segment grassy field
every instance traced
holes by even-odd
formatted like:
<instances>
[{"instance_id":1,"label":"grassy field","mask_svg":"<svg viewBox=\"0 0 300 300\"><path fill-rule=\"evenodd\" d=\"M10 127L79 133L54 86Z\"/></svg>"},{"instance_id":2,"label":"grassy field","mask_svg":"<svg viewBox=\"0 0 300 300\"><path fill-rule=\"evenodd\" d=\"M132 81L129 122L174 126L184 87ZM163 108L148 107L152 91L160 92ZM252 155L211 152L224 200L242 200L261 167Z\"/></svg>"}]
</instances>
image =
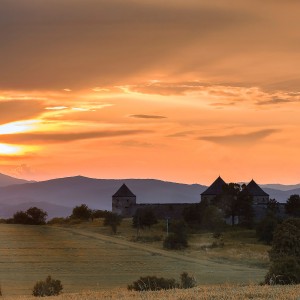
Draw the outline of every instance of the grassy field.
<instances>
[{"instance_id":1,"label":"grassy field","mask_svg":"<svg viewBox=\"0 0 300 300\"><path fill-rule=\"evenodd\" d=\"M46 297L50 300L97 300L101 299L122 300L157 300L155 299L164 300L230 300L253 299L260 300L258 299L287 300L300 300L300 286L265 286L249 285L245 286L222 284L224 285L210 285L202 286L187 290L173 290L149 292L130 292L124 289L117 289L95 292L87 292L64 294L52 297ZM23 296L19 297L2 297L6 300L34 300L38 298L28 296Z\"/></svg>"},{"instance_id":2,"label":"grassy field","mask_svg":"<svg viewBox=\"0 0 300 300\"><path fill-rule=\"evenodd\" d=\"M268 252L270 247L261 243L258 243L254 230L248 230L237 228L233 230L230 228L222 234L221 240L224 244L224 247L211 248L212 243L218 241L212 237L212 233L203 233L191 234L189 240L189 248L183 252L180 253L188 256L203 259L203 258L222 263L226 261L233 264L239 264L267 268L269 263ZM148 229L140 230L139 235L141 240L137 242L155 248L162 249L162 241L150 241L154 237L163 239L165 236L166 226L165 222L161 222ZM136 241L137 234L136 229L132 228L132 219L124 219L122 222L122 226L118 228L117 238L130 241ZM106 235L111 235L111 231L109 227L102 227L102 220L96 220L92 223L88 222L71 226L74 228Z\"/></svg>"},{"instance_id":3,"label":"grassy field","mask_svg":"<svg viewBox=\"0 0 300 300\"><path fill-rule=\"evenodd\" d=\"M124 287L142 275L155 275L178 279L180 273L186 271L196 277L198 284L239 283L258 282L262 280L266 272L266 267L259 264L251 263L247 260L239 259L231 259L232 249L237 249L241 241L235 241L234 237L224 236L225 244L231 242L228 248L206 251L197 247L201 244L209 242L211 238L205 234L201 237L196 235L192 237L192 246L186 251L175 252L162 250L161 242L148 243L132 242L135 232L125 221L117 236L111 236L109 228L104 228L95 222L90 224L82 224L66 228L51 226L28 226L0 224L0 281L3 295L30 295L35 282L44 279L49 275L62 281L64 288L64 292L79 292L83 290L96 290ZM162 234L159 225L151 231L140 232L144 235Z\"/></svg>"}]
</instances>

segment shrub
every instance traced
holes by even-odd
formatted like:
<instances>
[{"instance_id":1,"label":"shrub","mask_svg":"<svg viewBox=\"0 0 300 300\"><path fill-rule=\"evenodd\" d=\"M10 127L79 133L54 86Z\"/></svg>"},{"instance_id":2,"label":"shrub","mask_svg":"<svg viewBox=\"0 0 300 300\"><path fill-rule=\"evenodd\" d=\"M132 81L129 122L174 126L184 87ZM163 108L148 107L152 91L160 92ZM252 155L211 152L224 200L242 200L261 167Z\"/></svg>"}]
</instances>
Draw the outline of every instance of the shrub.
<instances>
[{"instance_id":1,"label":"shrub","mask_svg":"<svg viewBox=\"0 0 300 300\"><path fill-rule=\"evenodd\" d=\"M63 288L63 287L60 280L56 280L51 278L51 276L48 276L45 281L38 281L35 285L32 292L33 296L39 297L52 296L59 295L61 292Z\"/></svg>"},{"instance_id":2,"label":"shrub","mask_svg":"<svg viewBox=\"0 0 300 300\"><path fill-rule=\"evenodd\" d=\"M187 228L184 222L182 221L178 221L180 222L175 222L171 225L170 229L171 233L166 237L163 243L164 248L178 250L183 249L188 247L188 241Z\"/></svg>"},{"instance_id":3,"label":"shrub","mask_svg":"<svg viewBox=\"0 0 300 300\"><path fill-rule=\"evenodd\" d=\"M194 277L189 275L187 272L183 272L180 276L180 283L176 282L176 280L172 278L168 279L163 277L159 278L155 276L149 276L141 277L136 281L133 282L133 284L127 286L128 290L143 291L154 291L172 289L176 288L185 289L191 288L196 286L196 281Z\"/></svg>"},{"instance_id":4,"label":"shrub","mask_svg":"<svg viewBox=\"0 0 300 300\"><path fill-rule=\"evenodd\" d=\"M274 240L273 239L274 232L277 226L278 222L275 216L273 215L267 215L257 224L256 231L256 235L259 241L262 241L266 243L267 244L272 244L270 243Z\"/></svg>"},{"instance_id":5,"label":"shrub","mask_svg":"<svg viewBox=\"0 0 300 300\"><path fill-rule=\"evenodd\" d=\"M158 222L154 212L153 209L149 208L146 208L142 209L138 209L134 215L132 221L133 227L136 228L141 228L148 227L150 230L150 227Z\"/></svg>"},{"instance_id":6,"label":"shrub","mask_svg":"<svg viewBox=\"0 0 300 300\"><path fill-rule=\"evenodd\" d=\"M298 261L293 257L286 257L274 262L271 266L270 269L265 278L265 282L268 284L296 284L300 283L300 266Z\"/></svg>"},{"instance_id":7,"label":"shrub","mask_svg":"<svg viewBox=\"0 0 300 300\"><path fill-rule=\"evenodd\" d=\"M110 211L104 210L106 211L100 210L92 210L92 216L91 214L92 219L101 218L105 218L106 216L109 212Z\"/></svg>"},{"instance_id":8,"label":"shrub","mask_svg":"<svg viewBox=\"0 0 300 300\"><path fill-rule=\"evenodd\" d=\"M177 288L180 286L179 285L173 278L169 279L163 278L164 277L159 278L155 276L144 276L146 277L141 277L136 281L133 282L133 284L127 286L128 290L143 291L154 291L172 289Z\"/></svg>"},{"instance_id":9,"label":"shrub","mask_svg":"<svg viewBox=\"0 0 300 300\"><path fill-rule=\"evenodd\" d=\"M187 272L183 272L180 276L180 280L181 282L180 287L183 289L187 289L192 288L196 286L196 281L194 277L193 276L189 276Z\"/></svg>"},{"instance_id":10,"label":"shrub","mask_svg":"<svg viewBox=\"0 0 300 300\"><path fill-rule=\"evenodd\" d=\"M107 213L104 220L104 226L110 226L112 230L112 231L115 235L117 232L117 226L119 226L121 224L122 218L120 215L110 212L107 212Z\"/></svg>"},{"instance_id":11,"label":"shrub","mask_svg":"<svg viewBox=\"0 0 300 300\"><path fill-rule=\"evenodd\" d=\"M265 284L300 284L300 219L291 219L286 220L276 228L272 245L272 249L270 250L269 255L271 263L270 269L265 278Z\"/></svg>"},{"instance_id":12,"label":"shrub","mask_svg":"<svg viewBox=\"0 0 300 300\"><path fill-rule=\"evenodd\" d=\"M172 233L165 238L165 239L163 243L163 247L169 249L180 250L188 247L188 244L187 237L183 235L179 235Z\"/></svg>"},{"instance_id":13,"label":"shrub","mask_svg":"<svg viewBox=\"0 0 300 300\"><path fill-rule=\"evenodd\" d=\"M205 208L202 219L201 226L204 230L205 229L213 231L221 231L219 230L225 227L225 222L222 214L217 207L216 207L212 205Z\"/></svg>"},{"instance_id":14,"label":"shrub","mask_svg":"<svg viewBox=\"0 0 300 300\"><path fill-rule=\"evenodd\" d=\"M59 225L68 223L68 219L61 217L55 217L53 218L47 222L47 224L52 225L57 224Z\"/></svg>"},{"instance_id":15,"label":"shrub","mask_svg":"<svg viewBox=\"0 0 300 300\"><path fill-rule=\"evenodd\" d=\"M92 210L88 208L89 207L85 204L81 204L80 206L77 206L73 208L72 215L69 217L76 219L85 220L89 220L92 216Z\"/></svg>"},{"instance_id":16,"label":"shrub","mask_svg":"<svg viewBox=\"0 0 300 300\"><path fill-rule=\"evenodd\" d=\"M17 224L36 225L42 225L46 223L47 212L46 212L43 210L36 207L31 207L25 212L23 211L19 211L14 214L13 219L13 223Z\"/></svg>"}]
</instances>

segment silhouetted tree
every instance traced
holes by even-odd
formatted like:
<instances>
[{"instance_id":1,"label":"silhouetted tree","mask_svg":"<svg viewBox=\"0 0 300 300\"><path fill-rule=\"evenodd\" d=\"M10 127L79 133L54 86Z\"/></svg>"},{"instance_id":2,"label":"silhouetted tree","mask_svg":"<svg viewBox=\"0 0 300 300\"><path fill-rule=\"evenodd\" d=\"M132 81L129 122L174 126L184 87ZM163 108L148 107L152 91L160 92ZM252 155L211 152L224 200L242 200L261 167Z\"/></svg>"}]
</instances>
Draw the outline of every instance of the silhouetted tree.
<instances>
[{"instance_id":1,"label":"silhouetted tree","mask_svg":"<svg viewBox=\"0 0 300 300\"><path fill-rule=\"evenodd\" d=\"M36 207L31 207L25 212L23 211L19 211L14 214L13 219L13 223L17 224L36 225L42 225L46 223L47 212L46 212L43 210Z\"/></svg>"},{"instance_id":2,"label":"silhouetted tree","mask_svg":"<svg viewBox=\"0 0 300 300\"><path fill-rule=\"evenodd\" d=\"M24 224L29 225L31 224L31 220L27 213L23 211L20 211L16 212L13 216L13 223L16 224Z\"/></svg>"},{"instance_id":3,"label":"silhouetted tree","mask_svg":"<svg viewBox=\"0 0 300 300\"><path fill-rule=\"evenodd\" d=\"M115 235L117 232L117 227L121 224L122 218L120 215L110 212L108 212L105 217L104 222L104 226L110 226L112 230L112 231Z\"/></svg>"},{"instance_id":4,"label":"silhouetted tree","mask_svg":"<svg viewBox=\"0 0 300 300\"><path fill-rule=\"evenodd\" d=\"M267 244L272 244L270 243L274 240L273 239L274 232L278 224L278 220L274 214L270 213L271 214L268 214L257 224L256 229L256 235L259 241L263 241L264 242Z\"/></svg>"},{"instance_id":5,"label":"silhouetted tree","mask_svg":"<svg viewBox=\"0 0 300 300\"><path fill-rule=\"evenodd\" d=\"M235 223L235 217L239 217L239 222L247 227L251 227L253 223L253 217L254 215L252 206L253 200L252 196L247 191L246 185L240 185L236 183L224 184L222 194L216 197L210 202L223 210L226 217L231 217L231 222L233 226Z\"/></svg>"},{"instance_id":6,"label":"silhouetted tree","mask_svg":"<svg viewBox=\"0 0 300 300\"><path fill-rule=\"evenodd\" d=\"M36 225L42 225L46 223L46 218L48 214L43 210L36 207L31 207L26 211L27 215L31 218L33 224Z\"/></svg>"},{"instance_id":7,"label":"silhouetted tree","mask_svg":"<svg viewBox=\"0 0 300 300\"><path fill-rule=\"evenodd\" d=\"M265 278L265 282L268 284L296 284L300 283L300 218L291 218L286 220L282 224L278 225L275 231L271 250L269 251L269 255L271 263L269 271Z\"/></svg>"},{"instance_id":8,"label":"silhouetted tree","mask_svg":"<svg viewBox=\"0 0 300 300\"><path fill-rule=\"evenodd\" d=\"M89 207L85 204L82 204L79 206L74 207L72 213L71 218L79 219L84 220L89 220L91 218L92 214L92 210L88 208Z\"/></svg>"},{"instance_id":9,"label":"silhouetted tree","mask_svg":"<svg viewBox=\"0 0 300 300\"><path fill-rule=\"evenodd\" d=\"M93 219L96 218L105 218L105 216L109 213L106 209L105 211L101 210L92 210L92 212L91 216Z\"/></svg>"},{"instance_id":10,"label":"silhouetted tree","mask_svg":"<svg viewBox=\"0 0 300 300\"><path fill-rule=\"evenodd\" d=\"M200 227L201 224L204 216L205 210L209 205L209 204L208 200L201 200L201 203L191 204L189 206L184 209L183 214L184 221L190 226L193 227Z\"/></svg>"},{"instance_id":11,"label":"silhouetted tree","mask_svg":"<svg viewBox=\"0 0 300 300\"><path fill-rule=\"evenodd\" d=\"M216 206L211 205L207 207L206 207L203 213L202 221L201 223L201 227L208 230L215 231L221 230L225 226L225 222L222 214Z\"/></svg>"},{"instance_id":12,"label":"silhouetted tree","mask_svg":"<svg viewBox=\"0 0 300 300\"><path fill-rule=\"evenodd\" d=\"M277 215L279 212L279 202L274 199L269 199L268 204L267 202L267 206L268 214L273 213L271 214Z\"/></svg>"},{"instance_id":13,"label":"silhouetted tree","mask_svg":"<svg viewBox=\"0 0 300 300\"><path fill-rule=\"evenodd\" d=\"M32 295L38 297L54 296L58 295L62 292L63 288L63 287L60 280L56 280L51 278L51 276L48 276L45 281L38 281L35 285L33 289Z\"/></svg>"},{"instance_id":14,"label":"silhouetted tree","mask_svg":"<svg viewBox=\"0 0 300 300\"><path fill-rule=\"evenodd\" d=\"M295 195L291 195L287 201L286 205L285 206L286 213L290 215L291 216L296 217L300 217L300 196L297 194L293 194Z\"/></svg>"},{"instance_id":15,"label":"silhouetted tree","mask_svg":"<svg viewBox=\"0 0 300 300\"><path fill-rule=\"evenodd\" d=\"M158 222L154 212L153 209L149 208L145 207L147 208L139 209L137 210L133 217L132 221L133 227L143 229L144 227L148 227L150 230L150 227Z\"/></svg>"},{"instance_id":16,"label":"silhouetted tree","mask_svg":"<svg viewBox=\"0 0 300 300\"><path fill-rule=\"evenodd\" d=\"M166 237L163 243L164 248L171 249L183 249L187 247L188 247L188 239L187 228L186 224L182 221L179 221L171 223L170 230L171 233Z\"/></svg>"}]
</instances>

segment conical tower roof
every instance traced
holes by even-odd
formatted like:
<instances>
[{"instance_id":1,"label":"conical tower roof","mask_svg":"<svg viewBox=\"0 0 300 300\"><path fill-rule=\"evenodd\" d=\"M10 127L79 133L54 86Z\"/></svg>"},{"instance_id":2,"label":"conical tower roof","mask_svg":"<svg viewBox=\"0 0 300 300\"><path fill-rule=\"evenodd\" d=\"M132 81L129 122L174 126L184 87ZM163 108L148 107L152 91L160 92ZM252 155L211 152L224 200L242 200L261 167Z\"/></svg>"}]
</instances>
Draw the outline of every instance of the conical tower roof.
<instances>
[{"instance_id":1,"label":"conical tower roof","mask_svg":"<svg viewBox=\"0 0 300 300\"><path fill-rule=\"evenodd\" d=\"M130 190L126 185L127 184L123 184L113 196L114 197L136 197Z\"/></svg>"},{"instance_id":2,"label":"conical tower roof","mask_svg":"<svg viewBox=\"0 0 300 300\"><path fill-rule=\"evenodd\" d=\"M263 191L261 187L252 179L249 184L248 184L246 188L247 188L248 192L253 196L270 196L264 191Z\"/></svg>"},{"instance_id":3,"label":"conical tower roof","mask_svg":"<svg viewBox=\"0 0 300 300\"><path fill-rule=\"evenodd\" d=\"M223 191L224 184L225 185L226 185L225 181L219 176L210 186L200 195L220 195Z\"/></svg>"}]
</instances>

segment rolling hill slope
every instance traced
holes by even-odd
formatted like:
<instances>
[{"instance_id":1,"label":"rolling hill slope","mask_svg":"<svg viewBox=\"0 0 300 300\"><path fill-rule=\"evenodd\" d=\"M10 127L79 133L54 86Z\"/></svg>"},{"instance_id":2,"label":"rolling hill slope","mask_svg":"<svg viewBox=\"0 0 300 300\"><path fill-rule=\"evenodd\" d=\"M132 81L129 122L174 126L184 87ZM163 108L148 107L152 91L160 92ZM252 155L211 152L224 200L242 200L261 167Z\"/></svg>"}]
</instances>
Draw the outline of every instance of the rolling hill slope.
<instances>
[{"instance_id":1,"label":"rolling hill slope","mask_svg":"<svg viewBox=\"0 0 300 300\"><path fill-rule=\"evenodd\" d=\"M72 177L56 179L46 181L22 184L23 185L14 185L0 188L0 203L3 207L0 212L0 217L9 217L11 209L7 210L4 206L7 205L15 207L25 203L37 203L40 208L46 209L45 206L54 205L58 206L56 211L53 206L55 216L66 216L70 214L66 209L62 210L61 206L65 208L72 208L83 203L94 209L110 210L112 196L123 183L126 183L131 190L136 194L138 203L194 203L200 201L200 195L207 187L195 184L194 185L182 184L150 179L126 179L122 180L102 179L94 179L80 176Z\"/></svg>"},{"instance_id":2,"label":"rolling hill slope","mask_svg":"<svg viewBox=\"0 0 300 300\"><path fill-rule=\"evenodd\" d=\"M0 187L0 217L4 218L11 217L13 213L19 210L27 209L31 206L37 206L47 211L50 218L57 216L65 217L71 214L72 208L83 203L93 209L110 210L112 196L124 182L137 197L137 203L196 203L200 201L200 194L208 187L197 184L183 184L151 179L96 179L79 176L71 177L61 178L38 182L26 182L21 185L22 181L12 181L19 183ZM263 188L270 196L280 202L285 202L291 194L300 194L300 188L292 189L279 185L282 190L266 187L269 186L279 186L277 185L264 185ZM8 179L0 176L0 185L1 183L1 178ZM297 187L297 185L289 187Z\"/></svg>"}]
</instances>

